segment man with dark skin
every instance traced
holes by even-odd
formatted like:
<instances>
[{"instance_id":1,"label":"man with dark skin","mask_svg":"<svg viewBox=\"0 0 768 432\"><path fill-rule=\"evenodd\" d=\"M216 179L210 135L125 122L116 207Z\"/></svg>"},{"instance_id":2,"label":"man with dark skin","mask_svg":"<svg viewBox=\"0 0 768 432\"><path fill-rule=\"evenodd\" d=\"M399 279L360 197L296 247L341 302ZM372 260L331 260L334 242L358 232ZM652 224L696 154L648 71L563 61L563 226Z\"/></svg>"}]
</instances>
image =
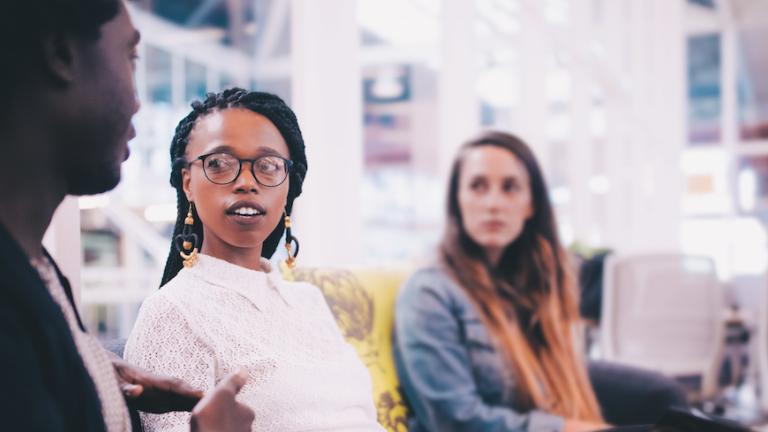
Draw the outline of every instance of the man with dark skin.
<instances>
[{"instance_id":1,"label":"man with dark skin","mask_svg":"<svg viewBox=\"0 0 768 432\"><path fill-rule=\"evenodd\" d=\"M41 244L54 212L66 195L85 195L106 192L119 184L121 164L129 155L127 143L136 134L130 120L139 108L133 77L139 32L135 29L122 0L37 0L6 2L0 15L0 50L6 59L0 72L4 88L0 114L0 145L2 160L0 171L0 380L4 388L0 395L0 429L11 431L110 431L101 409L105 401L85 357L63 312L77 314L67 280L57 270L59 284L67 294L69 305L57 304L31 261L46 260L55 268ZM206 395L175 379L151 375L113 356L114 372L100 377L117 381L129 406L149 412L192 411L191 431L250 431L254 412L234 399L246 380L244 370L230 375Z\"/></svg>"}]
</instances>

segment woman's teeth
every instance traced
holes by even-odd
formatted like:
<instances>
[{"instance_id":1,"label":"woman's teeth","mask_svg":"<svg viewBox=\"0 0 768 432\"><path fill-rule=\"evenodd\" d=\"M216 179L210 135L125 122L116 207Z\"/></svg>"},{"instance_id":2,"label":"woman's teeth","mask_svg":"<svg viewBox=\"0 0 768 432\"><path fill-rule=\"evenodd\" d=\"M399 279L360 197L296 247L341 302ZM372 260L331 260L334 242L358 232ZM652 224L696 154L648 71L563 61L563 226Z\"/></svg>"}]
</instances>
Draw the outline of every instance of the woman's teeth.
<instances>
[{"instance_id":1,"label":"woman's teeth","mask_svg":"<svg viewBox=\"0 0 768 432\"><path fill-rule=\"evenodd\" d=\"M259 215L263 214L261 212L254 208L250 208L244 207L243 208L239 208L234 211L235 214L246 216Z\"/></svg>"}]
</instances>

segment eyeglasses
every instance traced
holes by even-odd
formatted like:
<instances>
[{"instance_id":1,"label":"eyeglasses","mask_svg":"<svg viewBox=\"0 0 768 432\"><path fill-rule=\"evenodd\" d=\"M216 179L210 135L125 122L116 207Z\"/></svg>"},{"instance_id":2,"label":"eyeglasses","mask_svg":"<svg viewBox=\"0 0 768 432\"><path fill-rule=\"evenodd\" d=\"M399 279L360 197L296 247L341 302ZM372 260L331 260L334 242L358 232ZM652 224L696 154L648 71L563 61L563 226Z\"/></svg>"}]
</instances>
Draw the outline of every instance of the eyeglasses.
<instances>
[{"instance_id":1,"label":"eyeglasses","mask_svg":"<svg viewBox=\"0 0 768 432\"><path fill-rule=\"evenodd\" d=\"M276 187L283 183L291 169L293 162L279 156L267 155L252 159L240 159L228 153L210 153L199 156L187 165L190 165L198 160L202 162L203 171L207 179L214 184L222 185L234 182L240 176L243 162L251 162L251 173L259 184L266 187Z\"/></svg>"}]
</instances>

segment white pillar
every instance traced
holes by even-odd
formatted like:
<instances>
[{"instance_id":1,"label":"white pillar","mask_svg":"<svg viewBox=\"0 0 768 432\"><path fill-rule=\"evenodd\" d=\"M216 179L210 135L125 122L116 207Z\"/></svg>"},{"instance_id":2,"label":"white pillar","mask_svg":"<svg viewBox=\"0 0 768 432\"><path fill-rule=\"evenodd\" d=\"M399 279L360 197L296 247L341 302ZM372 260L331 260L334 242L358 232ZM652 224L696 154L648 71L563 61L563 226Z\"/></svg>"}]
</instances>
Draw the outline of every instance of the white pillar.
<instances>
[{"instance_id":1,"label":"white pillar","mask_svg":"<svg viewBox=\"0 0 768 432\"><path fill-rule=\"evenodd\" d=\"M42 242L54 259L64 275L68 278L73 290L73 296L79 307L80 299L82 254L80 231L80 215L77 197L68 196L57 209Z\"/></svg>"},{"instance_id":2,"label":"white pillar","mask_svg":"<svg viewBox=\"0 0 768 432\"><path fill-rule=\"evenodd\" d=\"M571 130L568 144L570 148L568 152L569 178L572 199L570 203L573 230L575 239L589 244L591 239L591 229L595 219L593 212L594 197L589 187L589 181L593 174L593 161L595 157L593 153L593 137L591 133L592 91L592 59L587 53L586 43L590 40L588 36L591 28L591 2L574 2L571 6L572 14L571 19L573 36L569 47L571 54L571 99L569 105L571 116Z\"/></svg>"},{"instance_id":3,"label":"white pillar","mask_svg":"<svg viewBox=\"0 0 768 432\"><path fill-rule=\"evenodd\" d=\"M685 79L686 62L683 15L685 5L683 0L625 0L621 2L604 2L608 59L623 82L618 86L619 92L607 95L607 140L608 164L612 186L607 202L608 246L624 252L679 250L679 226L681 219L682 174L679 160L685 144L685 100L686 96Z\"/></svg>"},{"instance_id":4,"label":"white pillar","mask_svg":"<svg viewBox=\"0 0 768 432\"><path fill-rule=\"evenodd\" d=\"M513 132L526 142L532 149L536 156L547 179L551 179L551 169L549 146L547 131L548 105L546 83L548 56L552 54L552 46L544 36L547 30L545 22L539 14L539 9L529 1L527 6L521 9L524 13L521 20L520 55L520 103L515 109L520 113L514 117L516 121Z\"/></svg>"},{"instance_id":5,"label":"white pillar","mask_svg":"<svg viewBox=\"0 0 768 432\"><path fill-rule=\"evenodd\" d=\"M606 246L621 251L626 240L629 229L627 222L629 190L631 186L631 176L626 173L625 149L629 144L626 138L629 133L629 127L631 123L629 106L631 93L631 86L625 61L629 35L625 27L627 0L602 2L602 13L604 25L603 42L606 48L606 67L610 69L616 79L615 84L606 86L605 97L606 126L605 143L605 165L611 188L606 197L604 238Z\"/></svg>"},{"instance_id":6,"label":"white pillar","mask_svg":"<svg viewBox=\"0 0 768 432\"><path fill-rule=\"evenodd\" d=\"M648 21L651 17L647 14L649 5L643 0L626 0L629 16L624 26L629 35L626 54L628 75L630 79L631 96L629 100L629 115L630 123L625 136L625 148L624 159L620 166L624 166L624 183L629 193L624 220L628 228L621 246L634 252L640 250L638 243L644 235L654 235L644 232L642 225L644 220L653 217L650 211L653 198L647 191L652 190L654 180L647 164L647 156L654 144L651 137L655 134L648 128L655 128L645 110L649 101L645 92L649 90L644 74L649 72L653 56L649 46L649 39L654 36L648 31L651 25ZM646 199L646 205L642 205L642 199Z\"/></svg>"},{"instance_id":7,"label":"white pillar","mask_svg":"<svg viewBox=\"0 0 768 432\"><path fill-rule=\"evenodd\" d=\"M172 106L177 107L183 107L187 108L186 93L186 70L185 59L178 53L171 52L171 96Z\"/></svg>"},{"instance_id":8,"label":"white pillar","mask_svg":"<svg viewBox=\"0 0 768 432\"><path fill-rule=\"evenodd\" d=\"M733 3L728 0L721 0L717 6L720 16L721 27L720 34L720 45L721 59L720 64L721 120L721 138L722 148L729 154L734 155L738 154L738 144L740 140L738 106L738 97L737 93L738 85L737 65L738 61L738 36L733 14ZM729 178L738 178L738 158L732 156L729 161L728 174Z\"/></svg>"},{"instance_id":9,"label":"white pillar","mask_svg":"<svg viewBox=\"0 0 768 432\"><path fill-rule=\"evenodd\" d=\"M475 27L475 10L474 1L464 0L443 0L442 7L440 35L441 51L438 88L438 132L440 168L440 179L446 179L458 148L466 141L478 133L480 124L480 107L476 89L478 66ZM447 184L446 180L441 184Z\"/></svg>"},{"instance_id":10,"label":"white pillar","mask_svg":"<svg viewBox=\"0 0 768 432\"><path fill-rule=\"evenodd\" d=\"M356 2L352 0L291 0L292 70L292 106L296 113L304 136L309 168L302 196L296 201L293 231L301 242L300 265L347 267L356 263L361 253L361 224L359 208L359 184L362 178L362 108L361 77L359 56L360 34L356 14Z\"/></svg>"},{"instance_id":11,"label":"white pillar","mask_svg":"<svg viewBox=\"0 0 768 432\"><path fill-rule=\"evenodd\" d=\"M642 61L633 72L637 86L635 90L635 115L639 119L634 143L637 159L643 165L635 167L641 181L634 183L639 187L634 198L635 236L632 243L637 250L677 250L681 247L679 238L682 213L681 201L683 180L680 164L681 154L684 148L686 133L685 99L687 94L685 84L686 60L683 0L634 0L638 12L636 28L632 33L643 40L638 46L642 49L634 54Z\"/></svg>"}]
</instances>

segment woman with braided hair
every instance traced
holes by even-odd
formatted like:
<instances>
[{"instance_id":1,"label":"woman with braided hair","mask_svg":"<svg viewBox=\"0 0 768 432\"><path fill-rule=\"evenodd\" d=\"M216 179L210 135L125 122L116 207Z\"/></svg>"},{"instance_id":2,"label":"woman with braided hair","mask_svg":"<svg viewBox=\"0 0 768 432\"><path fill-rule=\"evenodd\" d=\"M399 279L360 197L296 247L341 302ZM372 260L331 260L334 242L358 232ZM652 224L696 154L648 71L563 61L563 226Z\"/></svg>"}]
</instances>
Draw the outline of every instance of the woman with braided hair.
<instances>
[{"instance_id":1,"label":"woman with braided hair","mask_svg":"<svg viewBox=\"0 0 768 432\"><path fill-rule=\"evenodd\" d=\"M288 266L292 266L299 246L291 231L290 216L294 199L299 196L307 169L304 143L295 114L278 96L234 88L218 94L209 94L205 101L192 103L192 112L179 122L171 147L171 184L177 190L178 213L173 240L159 291L145 299L126 347L126 358L149 370L175 376L205 391L229 372L244 368L249 377L238 399L256 412L252 430L276 431L335 430L378 431L369 374L353 349L344 340L319 289L307 283L287 282L268 263L285 231ZM159 414L143 414L142 422L146 431L188 431L189 413Z\"/></svg>"}]
</instances>

